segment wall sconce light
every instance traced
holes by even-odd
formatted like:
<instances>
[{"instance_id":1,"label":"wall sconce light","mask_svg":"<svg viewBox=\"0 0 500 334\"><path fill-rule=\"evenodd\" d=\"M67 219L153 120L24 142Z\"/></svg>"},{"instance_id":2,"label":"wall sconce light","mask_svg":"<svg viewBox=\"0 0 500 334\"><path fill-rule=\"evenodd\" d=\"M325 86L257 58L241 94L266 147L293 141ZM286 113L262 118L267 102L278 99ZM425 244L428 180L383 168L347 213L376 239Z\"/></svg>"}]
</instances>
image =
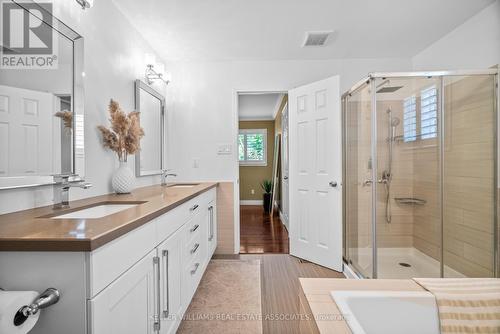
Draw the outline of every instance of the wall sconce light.
<instances>
[{"instance_id":1,"label":"wall sconce light","mask_svg":"<svg viewBox=\"0 0 500 334\"><path fill-rule=\"evenodd\" d=\"M88 8L91 8L93 5L94 0L76 0L76 1L81 7L84 10Z\"/></svg>"},{"instance_id":2,"label":"wall sconce light","mask_svg":"<svg viewBox=\"0 0 500 334\"><path fill-rule=\"evenodd\" d=\"M166 83L168 85L170 81L170 77L167 73L167 75L164 74L163 65L160 64L158 70L155 70L153 64L148 64L146 65L145 78L146 82L150 85L156 80L160 80Z\"/></svg>"}]
</instances>

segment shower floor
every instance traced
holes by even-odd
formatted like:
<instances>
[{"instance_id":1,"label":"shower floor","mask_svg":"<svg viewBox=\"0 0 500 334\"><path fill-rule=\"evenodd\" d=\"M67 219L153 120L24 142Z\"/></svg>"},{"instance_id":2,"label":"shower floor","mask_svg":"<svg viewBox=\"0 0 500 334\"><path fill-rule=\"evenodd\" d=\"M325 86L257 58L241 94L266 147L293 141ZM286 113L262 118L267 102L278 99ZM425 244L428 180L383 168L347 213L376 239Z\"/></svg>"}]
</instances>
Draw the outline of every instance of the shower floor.
<instances>
[{"instance_id":1,"label":"shower floor","mask_svg":"<svg viewBox=\"0 0 500 334\"><path fill-rule=\"evenodd\" d=\"M425 254L415 248L378 248L378 278L395 279L401 279L417 277L440 277L440 263L436 260ZM361 249L351 249L351 254L356 251L359 255L358 266L363 270L363 274L371 275L372 269L372 261L371 249L365 248ZM446 266L445 267L445 277L465 277L464 275Z\"/></svg>"}]
</instances>

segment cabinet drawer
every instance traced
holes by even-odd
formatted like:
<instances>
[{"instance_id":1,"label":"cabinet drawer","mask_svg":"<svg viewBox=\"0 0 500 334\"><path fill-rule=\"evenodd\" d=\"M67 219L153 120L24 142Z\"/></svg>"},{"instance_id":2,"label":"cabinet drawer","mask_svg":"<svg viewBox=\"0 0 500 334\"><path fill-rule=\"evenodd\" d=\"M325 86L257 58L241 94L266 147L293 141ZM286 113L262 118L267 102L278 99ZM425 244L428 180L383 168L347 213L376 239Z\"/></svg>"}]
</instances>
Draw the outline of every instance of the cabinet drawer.
<instances>
[{"instance_id":1,"label":"cabinet drawer","mask_svg":"<svg viewBox=\"0 0 500 334\"><path fill-rule=\"evenodd\" d=\"M201 250L195 255L190 263L184 268L183 277L183 303L185 307L188 307L192 299L200 281L205 269L206 264L205 259L206 255L204 254L203 249L199 249Z\"/></svg>"},{"instance_id":2,"label":"cabinet drawer","mask_svg":"<svg viewBox=\"0 0 500 334\"><path fill-rule=\"evenodd\" d=\"M155 242L156 232L156 220L150 222L89 253L90 279L90 298L96 295L103 289L130 268L146 254L147 254L156 246Z\"/></svg>"},{"instance_id":3,"label":"cabinet drawer","mask_svg":"<svg viewBox=\"0 0 500 334\"><path fill-rule=\"evenodd\" d=\"M197 233L194 237L189 240L184 246L183 244L183 255L184 263L191 263L196 256L204 250L202 249L207 247L206 243L203 238L204 234L205 233Z\"/></svg>"},{"instance_id":4,"label":"cabinet drawer","mask_svg":"<svg viewBox=\"0 0 500 334\"><path fill-rule=\"evenodd\" d=\"M196 215L187 223L185 229L184 233L185 237L185 240L188 241L192 239L201 233L200 231L205 228L203 223L200 218L200 215Z\"/></svg>"},{"instance_id":5,"label":"cabinet drawer","mask_svg":"<svg viewBox=\"0 0 500 334\"><path fill-rule=\"evenodd\" d=\"M157 244L162 242L194 216L201 210L203 198L203 193L176 208L157 218Z\"/></svg>"}]
</instances>

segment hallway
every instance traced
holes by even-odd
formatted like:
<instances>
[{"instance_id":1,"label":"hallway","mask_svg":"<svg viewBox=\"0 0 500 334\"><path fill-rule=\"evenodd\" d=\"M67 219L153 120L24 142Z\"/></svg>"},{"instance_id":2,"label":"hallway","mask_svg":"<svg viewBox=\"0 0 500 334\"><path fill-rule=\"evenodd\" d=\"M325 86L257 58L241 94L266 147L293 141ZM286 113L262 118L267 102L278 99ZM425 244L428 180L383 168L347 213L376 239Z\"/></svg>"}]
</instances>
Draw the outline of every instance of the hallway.
<instances>
[{"instance_id":1,"label":"hallway","mask_svg":"<svg viewBox=\"0 0 500 334\"><path fill-rule=\"evenodd\" d=\"M288 232L282 223L277 213L272 217L268 214L264 214L262 206L240 206L240 254L284 253L289 253L289 245Z\"/></svg>"}]
</instances>

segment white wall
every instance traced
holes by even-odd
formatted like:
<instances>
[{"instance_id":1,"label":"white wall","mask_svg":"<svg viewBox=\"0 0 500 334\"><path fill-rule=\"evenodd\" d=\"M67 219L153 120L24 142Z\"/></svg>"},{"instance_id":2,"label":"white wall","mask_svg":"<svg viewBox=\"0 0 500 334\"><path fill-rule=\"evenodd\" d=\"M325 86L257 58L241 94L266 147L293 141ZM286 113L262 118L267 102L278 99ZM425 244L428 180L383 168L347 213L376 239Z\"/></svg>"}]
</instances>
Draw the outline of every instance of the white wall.
<instances>
[{"instance_id":1,"label":"white wall","mask_svg":"<svg viewBox=\"0 0 500 334\"><path fill-rule=\"evenodd\" d=\"M500 0L498 0L434 43L413 57L412 62L415 70L470 69L478 69L487 68L500 63Z\"/></svg>"},{"instance_id":2,"label":"white wall","mask_svg":"<svg viewBox=\"0 0 500 334\"><path fill-rule=\"evenodd\" d=\"M237 116L233 107L235 91L285 91L294 87L338 74L341 78L341 88L343 92L371 71L402 71L411 69L411 59L353 59L349 60L301 61L256 61L234 62L171 62L167 67L172 73L172 82L169 86L172 95L168 98L168 107L170 111L170 123L175 125L170 131L171 167L175 169L181 180L221 180L232 181L236 180L235 155L236 132L234 132ZM217 144L232 144L233 155L216 155ZM199 168L193 168L193 159L199 159Z\"/></svg>"},{"instance_id":3,"label":"white wall","mask_svg":"<svg viewBox=\"0 0 500 334\"><path fill-rule=\"evenodd\" d=\"M53 2L55 15L85 38L85 142L86 164L86 179L94 185L90 190L71 189L69 198L74 199L98 195L111 192L110 180L113 171L118 165L117 159L114 154L102 148L100 137L96 129L97 124L108 124L107 106L110 98L116 99L127 112L134 109L134 80L143 77L145 68L144 59L144 53L153 53L152 48L144 39L129 23L116 8L110 0L96 1L94 7L83 12L75 1L57 0ZM52 204L52 187L47 187L0 191L0 214L45 205ZM138 180L138 185L146 185L159 182L159 177L146 177ZM129 161L130 168L134 168L134 161L133 156ZM165 89L162 85L155 88L164 93Z\"/></svg>"}]
</instances>

